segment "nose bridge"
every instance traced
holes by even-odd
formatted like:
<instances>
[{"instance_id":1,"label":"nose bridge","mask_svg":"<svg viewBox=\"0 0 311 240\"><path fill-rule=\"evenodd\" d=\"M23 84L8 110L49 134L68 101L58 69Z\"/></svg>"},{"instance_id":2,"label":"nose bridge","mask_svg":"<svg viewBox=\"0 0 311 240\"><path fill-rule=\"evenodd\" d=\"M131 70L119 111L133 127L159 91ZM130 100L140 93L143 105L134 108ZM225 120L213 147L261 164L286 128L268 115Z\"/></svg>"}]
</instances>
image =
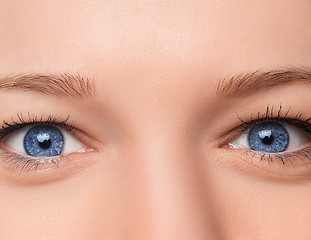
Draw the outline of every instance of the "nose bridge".
<instances>
[{"instance_id":1,"label":"nose bridge","mask_svg":"<svg viewBox=\"0 0 311 240\"><path fill-rule=\"evenodd\" d=\"M127 229L128 237L132 236L136 239L159 239L166 240L179 239L179 240L188 239L196 240L203 239L217 239L214 231L213 220L210 210L213 207L209 205L202 173L202 169L197 158L198 156L191 146L187 146L175 136L170 136L163 131L163 134L157 134L157 137L150 138L149 136L141 137L139 141L132 145L129 151L130 160L131 164L127 167L128 171L129 188L127 194L128 198Z\"/></svg>"}]
</instances>

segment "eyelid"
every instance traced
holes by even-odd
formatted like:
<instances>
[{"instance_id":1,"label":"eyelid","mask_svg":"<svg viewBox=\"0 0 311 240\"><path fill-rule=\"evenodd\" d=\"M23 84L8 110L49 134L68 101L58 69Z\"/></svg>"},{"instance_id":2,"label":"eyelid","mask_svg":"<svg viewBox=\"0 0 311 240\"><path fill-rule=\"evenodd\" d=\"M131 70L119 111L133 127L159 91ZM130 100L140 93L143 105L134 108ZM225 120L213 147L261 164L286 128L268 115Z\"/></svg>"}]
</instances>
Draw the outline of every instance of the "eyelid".
<instances>
[{"instance_id":1,"label":"eyelid","mask_svg":"<svg viewBox=\"0 0 311 240\"><path fill-rule=\"evenodd\" d=\"M307 118L299 111L293 113L293 108L284 108L281 104L279 108L270 107L269 104L263 114L257 113L249 113L243 112L243 119L240 114L236 113L237 118L240 120L241 124L231 130L222 136L218 144L219 152L223 153L222 159L226 159L226 164L234 166L241 169L241 165L248 172L253 171L255 175L260 172L274 176L291 177L307 179L309 177L311 181L311 118ZM268 121L273 121L280 122L284 124L293 125L305 133L309 141L300 147L291 151L278 153L269 153L257 152L250 149L240 148L233 148L228 144L242 134L247 134L251 127L261 122L265 122Z\"/></svg>"},{"instance_id":2,"label":"eyelid","mask_svg":"<svg viewBox=\"0 0 311 240\"><path fill-rule=\"evenodd\" d=\"M0 178L3 176L7 178L12 182L24 179L25 183L42 182L49 181L67 176L73 174L80 169L94 162L94 157L89 158L98 151L94 146L93 140L77 129L75 137L79 139L83 143L85 151L83 152L78 152L50 157L42 157L24 156L5 148L2 143L3 140L0 140Z\"/></svg>"},{"instance_id":3,"label":"eyelid","mask_svg":"<svg viewBox=\"0 0 311 240\"><path fill-rule=\"evenodd\" d=\"M87 151L83 154L79 153L74 153L67 155L53 157L54 163L52 162L52 158L49 158L50 162L46 162L46 159L47 158L34 158L30 157L25 158L21 156L11 152L5 150L0 148L0 157L5 156L7 161L0 160L0 180L8 181L11 184L16 184L19 186L25 185L26 186L36 184L43 184L59 180L73 176L89 166L94 165L98 160L93 156L95 151ZM37 171L32 170L28 171L24 168L25 169L21 169L26 162L31 160L43 161L47 164L39 164ZM18 157L24 164L16 167L13 165L14 169L9 165L14 164L14 160L18 160ZM13 162L10 160L13 159Z\"/></svg>"},{"instance_id":4,"label":"eyelid","mask_svg":"<svg viewBox=\"0 0 311 240\"><path fill-rule=\"evenodd\" d=\"M260 180L266 179L269 180L294 183L295 182L307 182L311 181L311 160L304 158L304 153L300 151L296 153L297 152L283 154L283 160L285 160L285 164L283 165L279 155L275 153L271 154L264 154L247 149L235 149L223 148L218 153L219 162L223 167L231 169L244 175L249 175L252 177L259 177ZM307 149L307 151L311 153L311 148Z\"/></svg>"},{"instance_id":5,"label":"eyelid","mask_svg":"<svg viewBox=\"0 0 311 240\"><path fill-rule=\"evenodd\" d=\"M49 115L46 117L27 114L27 118L23 118L23 116L20 112L15 119L12 117L10 123L4 120L2 126L0 126L0 168L10 172L30 173L30 171L37 170L44 170L45 173L49 169L56 169L60 167L67 166L61 161L69 162L74 165L74 161L69 161L69 157L80 155L86 155L91 152L96 152L96 140L92 138L82 131L75 127L73 121L69 122L70 115L66 117L65 120L59 121L56 117ZM32 127L41 124L55 126L59 128L67 136L74 137L76 140L81 142L83 146L80 151L76 152L79 154L67 153L60 156L48 157L35 157L20 153L8 148L5 142L11 134L15 134L16 131L26 131L23 129Z\"/></svg>"}]
</instances>

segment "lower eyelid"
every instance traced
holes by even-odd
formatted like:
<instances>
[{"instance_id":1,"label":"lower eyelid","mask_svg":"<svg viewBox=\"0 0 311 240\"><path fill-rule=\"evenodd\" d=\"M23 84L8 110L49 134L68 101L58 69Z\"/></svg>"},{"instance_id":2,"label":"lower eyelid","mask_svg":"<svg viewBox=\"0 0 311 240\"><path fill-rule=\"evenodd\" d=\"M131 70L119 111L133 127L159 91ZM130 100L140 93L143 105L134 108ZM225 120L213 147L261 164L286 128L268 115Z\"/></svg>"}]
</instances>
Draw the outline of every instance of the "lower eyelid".
<instances>
[{"instance_id":1,"label":"lower eyelid","mask_svg":"<svg viewBox=\"0 0 311 240\"><path fill-rule=\"evenodd\" d=\"M226 148L220 149L227 162L226 165L233 166L238 169L242 167L246 171L252 171L256 170L256 173L263 173L276 174L276 176L298 177L305 178L311 178L311 146L309 145L308 147L293 152L275 153L269 153L257 152L250 149L232 149Z\"/></svg>"},{"instance_id":2,"label":"lower eyelid","mask_svg":"<svg viewBox=\"0 0 311 240\"><path fill-rule=\"evenodd\" d=\"M27 172L47 169L54 168L58 167L60 162L60 156L50 157L44 158L46 157L34 157L25 155L21 155L12 151L6 150L8 149L1 148L0 151L0 164L2 168L11 171Z\"/></svg>"},{"instance_id":3,"label":"lower eyelid","mask_svg":"<svg viewBox=\"0 0 311 240\"><path fill-rule=\"evenodd\" d=\"M74 153L66 155L61 155L56 157L50 158L34 158L22 157L13 153L0 148L0 181L4 180L14 184L22 185L37 184L42 184L58 180L72 176L79 173L83 169L87 168L87 167L96 163L97 159L94 155L94 151L82 153ZM35 164L40 161L36 169ZM27 161L29 161L27 166Z\"/></svg>"}]
</instances>

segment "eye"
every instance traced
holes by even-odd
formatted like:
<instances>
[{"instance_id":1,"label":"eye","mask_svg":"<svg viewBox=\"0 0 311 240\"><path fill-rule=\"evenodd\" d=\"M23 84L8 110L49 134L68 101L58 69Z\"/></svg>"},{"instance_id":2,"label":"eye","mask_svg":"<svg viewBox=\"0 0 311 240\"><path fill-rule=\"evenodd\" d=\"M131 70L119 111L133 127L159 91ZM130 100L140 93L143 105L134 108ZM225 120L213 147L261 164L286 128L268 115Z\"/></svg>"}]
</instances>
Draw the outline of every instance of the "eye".
<instances>
[{"instance_id":1,"label":"eye","mask_svg":"<svg viewBox=\"0 0 311 240\"><path fill-rule=\"evenodd\" d=\"M83 151L83 144L76 139L69 133L63 129L52 125L47 125L42 124L33 126L26 127L16 130L5 139L4 144L8 147L13 151L18 153L22 155L28 155L36 157L48 157L61 155L70 153L75 152Z\"/></svg>"},{"instance_id":2,"label":"eye","mask_svg":"<svg viewBox=\"0 0 311 240\"><path fill-rule=\"evenodd\" d=\"M295 150L301 147L305 144L310 141L309 137L307 135L304 131L297 127L288 124L284 124L280 122L272 121L265 121L256 124L252 126L244 133L240 136L229 143L232 148L245 148L260 152L276 153Z\"/></svg>"}]
</instances>

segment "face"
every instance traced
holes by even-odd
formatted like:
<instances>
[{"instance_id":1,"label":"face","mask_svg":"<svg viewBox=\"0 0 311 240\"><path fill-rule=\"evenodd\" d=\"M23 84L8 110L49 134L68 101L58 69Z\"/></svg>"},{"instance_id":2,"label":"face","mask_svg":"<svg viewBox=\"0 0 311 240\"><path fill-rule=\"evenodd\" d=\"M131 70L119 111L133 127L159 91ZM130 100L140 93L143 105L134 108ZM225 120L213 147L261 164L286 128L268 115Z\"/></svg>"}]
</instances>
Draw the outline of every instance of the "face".
<instances>
[{"instance_id":1,"label":"face","mask_svg":"<svg viewBox=\"0 0 311 240\"><path fill-rule=\"evenodd\" d=\"M160 239L164 240L181 239L311 239L311 231L307 224L311 221L311 140L310 71L311 53L311 3L307 1L160 1L89 1L33 0L21 1L3 0L0 6L0 120L0 239Z\"/></svg>"}]
</instances>

